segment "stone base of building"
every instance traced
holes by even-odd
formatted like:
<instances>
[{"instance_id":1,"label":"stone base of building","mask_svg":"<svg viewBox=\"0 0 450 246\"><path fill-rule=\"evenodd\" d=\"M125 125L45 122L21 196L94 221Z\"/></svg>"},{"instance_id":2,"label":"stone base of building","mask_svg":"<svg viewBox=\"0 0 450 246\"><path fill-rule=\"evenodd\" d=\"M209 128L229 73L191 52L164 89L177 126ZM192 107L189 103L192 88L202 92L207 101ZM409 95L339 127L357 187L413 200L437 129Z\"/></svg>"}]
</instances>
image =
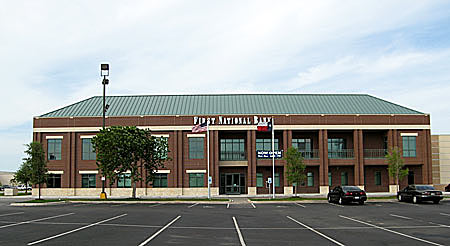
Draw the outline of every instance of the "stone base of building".
<instances>
[{"instance_id":1,"label":"stone base of building","mask_svg":"<svg viewBox=\"0 0 450 246\"><path fill-rule=\"evenodd\" d=\"M325 195L329 193L329 186L320 186L320 191L319 189L320 194L325 194Z\"/></svg>"},{"instance_id":2,"label":"stone base of building","mask_svg":"<svg viewBox=\"0 0 450 246\"><path fill-rule=\"evenodd\" d=\"M204 197L208 196L208 188L136 188L136 196L139 197L177 197L181 196L192 197ZM41 188L41 196L56 197L82 196L89 197L99 197L102 190L101 188ZM108 197L131 197L133 192L132 188L105 188L105 192L107 193ZM219 187L211 187L211 196L219 196ZM38 196L39 190L36 188L32 190L32 196Z\"/></svg>"},{"instance_id":3,"label":"stone base of building","mask_svg":"<svg viewBox=\"0 0 450 246\"><path fill-rule=\"evenodd\" d=\"M362 190L366 189L365 188L365 186L363 185L359 185L356 187L358 187Z\"/></svg>"},{"instance_id":4,"label":"stone base of building","mask_svg":"<svg viewBox=\"0 0 450 246\"><path fill-rule=\"evenodd\" d=\"M248 195L256 195L257 193L257 187L248 187Z\"/></svg>"},{"instance_id":5,"label":"stone base of building","mask_svg":"<svg viewBox=\"0 0 450 246\"><path fill-rule=\"evenodd\" d=\"M285 186L284 189L284 195L293 195L293 186Z\"/></svg>"},{"instance_id":6,"label":"stone base of building","mask_svg":"<svg viewBox=\"0 0 450 246\"><path fill-rule=\"evenodd\" d=\"M389 185L389 193L397 193L399 189L399 186L397 185Z\"/></svg>"}]
</instances>

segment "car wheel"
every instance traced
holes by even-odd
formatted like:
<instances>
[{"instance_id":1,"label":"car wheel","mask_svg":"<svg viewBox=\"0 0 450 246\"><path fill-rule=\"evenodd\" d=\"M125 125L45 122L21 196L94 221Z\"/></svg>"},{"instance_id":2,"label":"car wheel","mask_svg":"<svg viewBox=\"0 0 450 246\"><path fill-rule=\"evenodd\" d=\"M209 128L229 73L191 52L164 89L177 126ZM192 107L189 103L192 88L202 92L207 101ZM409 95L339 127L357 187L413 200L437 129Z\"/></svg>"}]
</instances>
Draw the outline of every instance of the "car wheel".
<instances>
[{"instance_id":1,"label":"car wheel","mask_svg":"<svg viewBox=\"0 0 450 246\"><path fill-rule=\"evenodd\" d=\"M330 196L328 196L328 199L327 199L329 203L332 203L332 200Z\"/></svg>"},{"instance_id":2,"label":"car wheel","mask_svg":"<svg viewBox=\"0 0 450 246\"><path fill-rule=\"evenodd\" d=\"M364 201L360 200L359 203L359 205L364 205Z\"/></svg>"},{"instance_id":3,"label":"car wheel","mask_svg":"<svg viewBox=\"0 0 450 246\"><path fill-rule=\"evenodd\" d=\"M439 204L440 200L434 200L433 203L435 204Z\"/></svg>"},{"instance_id":4,"label":"car wheel","mask_svg":"<svg viewBox=\"0 0 450 246\"><path fill-rule=\"evenodd\" d=\"M413 196L412 202L415 204L419 203L418 202L418 200L416 196Z\"/></svg>"},{"instance_id":5,"label":"car wheel","mask_svg":"<svg viewBox=\"0 0 450 246\"><path fill-rule=\"evenodd\" d=\"M339 200L338 204L339 203L341 205L345 204L344 203L343 199L340 197Z\"/></svg>"}]
</instances>

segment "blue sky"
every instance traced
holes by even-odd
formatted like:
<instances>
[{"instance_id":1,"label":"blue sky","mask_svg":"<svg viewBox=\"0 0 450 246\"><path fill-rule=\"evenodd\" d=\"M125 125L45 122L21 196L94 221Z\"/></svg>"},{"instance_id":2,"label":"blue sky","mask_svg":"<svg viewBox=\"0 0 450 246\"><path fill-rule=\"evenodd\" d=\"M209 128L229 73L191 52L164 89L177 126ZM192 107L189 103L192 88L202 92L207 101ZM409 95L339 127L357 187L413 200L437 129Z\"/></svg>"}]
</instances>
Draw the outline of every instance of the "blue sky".
<instances>
[{"instance_id":1,"label":"blue sky","mask_svg":"<svg viewBox=\"0 0 450 246\"><path fill-rule=\"evenodd\" d=\"M24 145L32 140L32 117L42 114L95 95L101 95L102 89L98 70L100 62L109 62L111 66L110 84L107 90L108 95L156 94L235 93L366 93L430 114L433 134L450 134L450 111L448 107L450 88L450 1L217 1L12 1L0 0L0 73L2 77L0 132L0 170L15 171L22 161Z\"/></svg>"}]
</instances>

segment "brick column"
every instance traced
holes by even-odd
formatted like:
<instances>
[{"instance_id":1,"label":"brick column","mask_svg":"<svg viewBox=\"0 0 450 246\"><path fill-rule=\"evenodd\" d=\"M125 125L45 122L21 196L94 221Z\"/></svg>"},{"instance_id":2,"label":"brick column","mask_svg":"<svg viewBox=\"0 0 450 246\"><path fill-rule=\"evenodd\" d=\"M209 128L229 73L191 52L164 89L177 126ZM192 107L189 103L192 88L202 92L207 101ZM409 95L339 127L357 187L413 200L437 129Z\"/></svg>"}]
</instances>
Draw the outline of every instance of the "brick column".
<instances>
[{"instance_id":1,"label":"brick column","mask_svg":"<svg viewBox=\"0 0 450 246\"><path fill-rule=\"evenodd\" d=\"M255 130L251 130L251 143L252 141L251 155L253 156L251 160L251 163L248 164L252 166L252 176L256 178L255 179L251 181L253 182L252 185L256 187L256 180L257 166L256 149L256 132Z\"/></svg>"},{"instance_id":2,"label":"brick column","mask_svg":"<svg viewBox=\"0 0 450 246\"><path fill-rule=\"evenodd\" d=\"M253 179L256 179L256 176L253 176L253 166L251 165L253 157L254 158L255 158L252 154L252 135L250 130L247 130L246 143L247 162L248 163L247 172L247 187L254 187L253 183Z\"/></svg>"},{"instance_id":3,"label":"brick column","mask_svg":"<svg viewBox=\"0 0 450 246\"><path fill-rule=\"evenodd\" d=\"M319 130L319 154L320 162L319 175L320 193L324 194L328 192L328 139L328 135L327 130Z\"/></svg>"},{"instance_id":4,"label":"brick column","mask_svg":"<svg viewBox=\"0 0 450 246\"><path fill-rule=\"evenodd\" d=\"M176 186L174 187L182 188L183 186L183 139L183 132L181 131L177 131L177 163L174 163L174 165L177 165L177 179Z\"/></svg>"},{"instance_id":5,"label":"brick column","mask_svg":"<svg viewBox=\"0 0 450 246\"><path fill-rule=\"evenodd\" d=\"M77 153L76 149L77 143L76 134L75 132L71 132L70 134L69 132L69 141L70 141L69 145L70 153L69 162L69 166L68 171L70 172L66 175L68 178L68 187L71 188L76 188L76 179L77 175L76 160L76 153ZM101 176L101 172L99 172L100 174Z\"/></svg>"},{"instance_id":6,"label":"brick column","mask_svg":"<svg viewBox=\"0 0 450 246\"><path fill-rule=\"evenodd\" d=\"M420 144L418 145L421 149L420 150L421 156L423 160L422 177L422 183L425 184L429 184L429 177L432 172L432 168L429 166L428 155L428 151L429 143L427 142L431 141L428 137L427 130L421 130L423 131L419 132Z\"/></svg>"},{"instance_id":7,"label":"brick column","mask_svg":"<svg viewBox=\"0 0 450 246\"><path fill-rule=\"evenodd\" d=\"M358 135L359 131L360 130L355 129L354 131L353 129L353 140L354 158L354 185L359 186L361 185L359 175L360 177L360 164L359 166L360 158L359 139Z\"/></svg>"},{"instance_id":8,"label":"brick column","mask_svg":"<svg viewBox=\"0 0 450 246\"><path fill-rule=\"evenodd\" d=\"M214 160L216 167L214 170L215 172L213 180L214 187L219 187L220 183L220 179L219 164L219 155L220 157L219 148L219 141L220 143L219 135L217 130L215 130L213 131L214 137L214 146L213 150L216 154L214 156Z\"/></svg>"},{"instance_id":9,"label":"brick column","mask_svg":"<svg viewBox=\"0 0 450 246\"><path fill-rule=\"evenodd\" d=\"M393 137L394 131L391 129L389 129L388 132L388 153L390 153L390 152L394 147L394 135ZM389 173L388 172L389 185L394 185L395 183L395 182L394 178L389 175Z\"/></svg>"}]
</instances>

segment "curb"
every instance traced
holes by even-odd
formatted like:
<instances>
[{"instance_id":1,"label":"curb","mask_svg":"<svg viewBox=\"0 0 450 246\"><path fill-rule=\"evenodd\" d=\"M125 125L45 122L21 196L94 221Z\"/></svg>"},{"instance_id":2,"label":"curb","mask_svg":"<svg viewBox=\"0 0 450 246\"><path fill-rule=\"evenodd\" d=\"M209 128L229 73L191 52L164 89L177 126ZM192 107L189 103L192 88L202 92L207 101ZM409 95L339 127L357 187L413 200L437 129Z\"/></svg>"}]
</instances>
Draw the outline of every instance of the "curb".
<instances>
[{"instance_id":1,"label":"curb","mask_svg":"<svg viewBox=\"0 0 450 246\"><path fill-rule=\"evenodd\" d=\"M76 203L97 204L156 204L154 203L163 204L190 204L194 203L205 204L226 204L230 202L231 201L111 201L105 200L107 201L66 201L69 203Z\"/></svg>"}]
</instances>

